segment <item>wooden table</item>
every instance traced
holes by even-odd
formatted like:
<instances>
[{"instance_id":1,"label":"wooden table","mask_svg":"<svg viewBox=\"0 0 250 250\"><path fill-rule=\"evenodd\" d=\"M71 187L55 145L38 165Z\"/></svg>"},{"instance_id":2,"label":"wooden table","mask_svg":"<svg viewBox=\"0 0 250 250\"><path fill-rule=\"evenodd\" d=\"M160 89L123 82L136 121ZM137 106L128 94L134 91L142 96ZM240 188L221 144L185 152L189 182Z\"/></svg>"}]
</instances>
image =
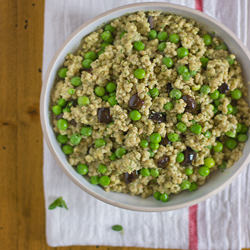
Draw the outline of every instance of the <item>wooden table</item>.
<instances>
[{"instance_id":1,"label":"wooden table","mask_svg":"<svg viewBox=\"0 0 250 250\"><path fill-rule=\"evenodd\" d=\"M1 196L0 209L0 249L9 250L47 250L53 248L46 246L45 235L45 216L43 190L42 163L42 136L39 117L39 98L41 86L43 35L43 24L44 2L41 0L0 0L0 101L0 157L1 161L0 182L0 192ZM54 249L90 250L98 249L103 250L113 249L126 250L133 248L120 247L116 248L96 246L88 247L83 246L81 247L56 248Z\"/></svg>"}]
</instances>

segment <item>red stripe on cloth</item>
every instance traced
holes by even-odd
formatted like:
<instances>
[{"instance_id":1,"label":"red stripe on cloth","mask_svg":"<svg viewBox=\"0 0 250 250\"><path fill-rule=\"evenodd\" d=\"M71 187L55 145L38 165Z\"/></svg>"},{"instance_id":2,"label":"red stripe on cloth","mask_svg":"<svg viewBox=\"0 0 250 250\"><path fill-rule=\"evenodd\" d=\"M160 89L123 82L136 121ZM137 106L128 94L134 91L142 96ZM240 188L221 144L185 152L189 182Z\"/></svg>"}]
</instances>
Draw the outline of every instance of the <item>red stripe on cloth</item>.
<instances>
[{"instance_id":1,"label":"red stripe on cloth","mask_svg":"<svg viewBox=\"0 0 250 250\"><path fill-rule=\"evenodd\" d=\"M203 0L195 0L195 8L196 10L203 11Z\"/></svg>"},{"instance_id":2,"label":"red stripe on cloth","mask_svg":"<svg viewBox=\"0 0 250 250\"><path fill-rule=\"evenodd\" d=\"M198 250L198 241L197 224L197 215L198 205L194 205L190 207L189 208L189 249L192 250Z\"/></svg>"},{"instance_id":3,"label":"red stripe on cloth","mask_svg":"<svg viewBox=\"0 0 250 250\"><path fill-rule=\"evenodd\" d=\"M192 250L198 250L198 238L197 223L197 219L198 205L194 205L190 207L189 208L189 249ZM195 0L195 9L201 11L203 11L203 0Z\"/></svg>"}]
</instances>

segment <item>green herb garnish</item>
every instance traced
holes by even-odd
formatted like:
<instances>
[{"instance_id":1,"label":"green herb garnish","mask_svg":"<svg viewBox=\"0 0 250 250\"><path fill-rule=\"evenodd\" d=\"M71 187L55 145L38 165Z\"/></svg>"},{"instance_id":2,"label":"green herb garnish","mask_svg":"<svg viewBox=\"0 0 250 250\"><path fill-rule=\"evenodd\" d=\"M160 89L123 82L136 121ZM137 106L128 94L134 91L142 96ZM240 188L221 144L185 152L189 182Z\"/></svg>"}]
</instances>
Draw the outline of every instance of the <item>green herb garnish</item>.
<instances>
[{"instance_id":1,"label":"green herb garnish","mask_svg":"<svg viewBox=\"0 0 250 250\"><path fill-rule=\"evenodd\" d=\"M68 209L68 208L65 201L64 201L62 197L60 197L58 198L51 203L48 208L49 209L51 210L57 208L55 207L59 207L63 208Z\"/></svg>"},{"instance_id":2,"label":"green herb garnish","mask_svg":"<svg viewBox=\"0 0 250 250\"><path fill-rule=\"evenodd\" d=\"M112 228L112 230L117 231L122 231L123 229L124 228L120 225L113 225Z\"/></svg>"}]
</instances>

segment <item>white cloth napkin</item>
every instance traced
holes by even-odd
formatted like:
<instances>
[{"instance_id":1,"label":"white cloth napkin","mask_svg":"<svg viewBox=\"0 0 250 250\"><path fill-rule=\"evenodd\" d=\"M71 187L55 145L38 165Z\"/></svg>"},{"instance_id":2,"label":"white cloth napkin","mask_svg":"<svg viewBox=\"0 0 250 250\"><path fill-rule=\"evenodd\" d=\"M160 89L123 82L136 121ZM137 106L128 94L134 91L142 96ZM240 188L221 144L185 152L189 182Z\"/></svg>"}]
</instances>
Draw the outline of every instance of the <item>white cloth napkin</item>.
<instances>
[{"instance_id":1,"label":"white cloth napkin","mask_svg":"<svg viewBox=\"0 0 250 250\"><path fill-rule=\"evenodd\" d=\"M188 208L170 212L154 213L143 213L128 211L108 205L90 196L75 185L60 169L44 141L44 181L46 208L46 229L47 241L50 246L87 245L134 246L162 248L172 248L210 250L237 250L243 247L250 247L250 219L249 215L250 207L250 168L245 169L241 175L226 189L215 196L199 204L197 209L197 243L198 247L191 243L196 240L195 238L190 238L192 234L190 230L190 212ZM85 21L109 9L130 3L144 1L118 0L46 0L45 7L45 20L43 70L43 77L53 56L72 32ZM227 26L246 44L250 45L250 21L249 17L250 5L247 0L203 0L203 11L216 18ZM59 196L63 196L67 203L69 210L62 209L48 210L48 205ZM173 0L168 2L180 4L195 8L195 0ZM121 224L125 229L123 234L112 231L110 227L115 224Z\"/></svg>"}]
</instances>

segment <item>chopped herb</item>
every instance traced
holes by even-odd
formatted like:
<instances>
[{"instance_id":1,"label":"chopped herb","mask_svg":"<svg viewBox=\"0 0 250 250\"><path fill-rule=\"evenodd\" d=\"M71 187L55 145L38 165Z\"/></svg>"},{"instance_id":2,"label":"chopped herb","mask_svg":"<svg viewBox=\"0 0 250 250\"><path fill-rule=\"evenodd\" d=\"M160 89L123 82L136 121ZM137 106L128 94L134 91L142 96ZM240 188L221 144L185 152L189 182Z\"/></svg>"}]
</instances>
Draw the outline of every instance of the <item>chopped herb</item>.
<instances>
[{"instance_id":1,"label":"chopped herb","mask_svg":"<svg viewBox=\"0 0 250 250\"><path fill-rule=\"evenodd\" d=\"M117 231L122 231L123 229L124 228L120 225L113 225L112 228L112 230Z\"/></svg>"},{"instance_id":2,"label":"chopped herb","mask_svg":"<svg viewBox=\"0 0 250 250\"><path fill-rule=\"evenodd\" d=\"M49 209L51 210L57 208L55 207L59 207L63 208L68 209L68 208L65 201L64 201L62 197L60 197L58 198L49 205Z\"/></svg>"}]
</instances>

